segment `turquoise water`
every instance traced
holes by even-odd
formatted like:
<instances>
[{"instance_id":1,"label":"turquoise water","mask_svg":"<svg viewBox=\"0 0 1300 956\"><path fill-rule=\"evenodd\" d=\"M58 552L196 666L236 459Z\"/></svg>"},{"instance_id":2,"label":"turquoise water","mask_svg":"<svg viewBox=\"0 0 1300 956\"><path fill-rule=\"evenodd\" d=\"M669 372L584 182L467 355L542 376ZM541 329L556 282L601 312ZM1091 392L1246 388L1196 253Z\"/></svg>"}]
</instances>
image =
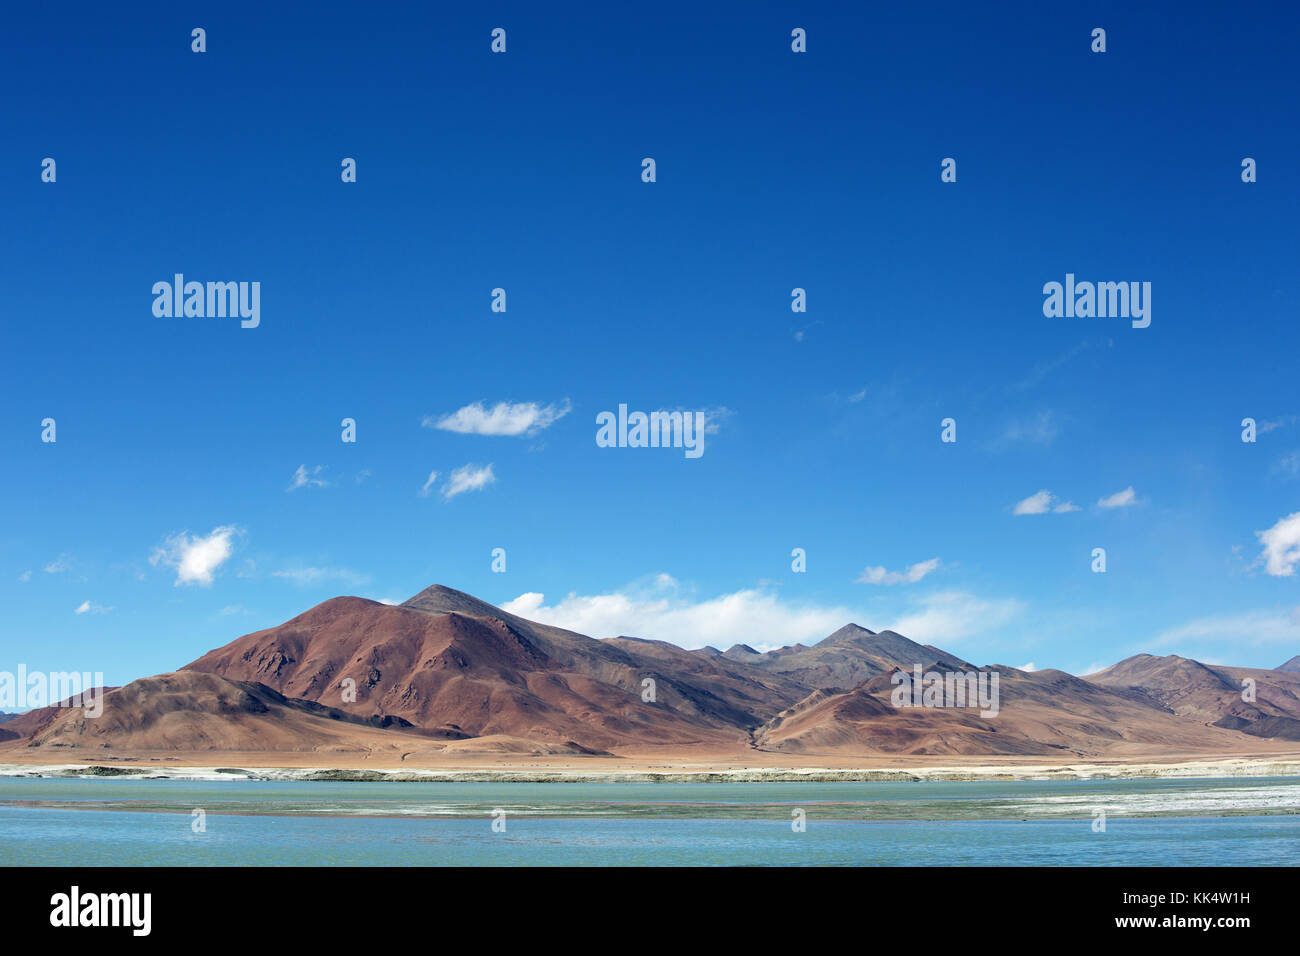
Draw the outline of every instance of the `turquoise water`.
<instances>
[{"instance_id":1,"label":"turquoise water","mask_svg":"<svg viewBox=\"0 0 1300 956\"><path fill-rule=\"evenodd\" d=\"M662 865L719 864L826 865L1295 865L1300 862L1300 778L974 783L884 783L568 784L470 783L436 784L0 778L0 863L11 865ZM800 833L791 828L794 810L803 810L807 827ZM203 809L205 832L193 832L194 809ZM496 810L504 811L504 833L492 829ZM1106 832L1094 832L1097 811L1105 812Z\"/></svg>"}]
</instances>

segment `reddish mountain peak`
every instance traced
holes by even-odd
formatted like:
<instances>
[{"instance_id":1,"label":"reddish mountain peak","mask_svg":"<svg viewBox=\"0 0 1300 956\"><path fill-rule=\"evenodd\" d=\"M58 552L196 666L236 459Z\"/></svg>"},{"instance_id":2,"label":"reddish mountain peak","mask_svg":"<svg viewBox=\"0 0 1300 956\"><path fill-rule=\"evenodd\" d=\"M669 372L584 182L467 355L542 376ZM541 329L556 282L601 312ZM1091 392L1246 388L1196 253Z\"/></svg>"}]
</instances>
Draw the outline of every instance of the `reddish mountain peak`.
<instances>
[{"instance_id":1,"label":"reddish mountain peak","mask_svg":"<svg viewBox=\"0 0 1300 956\"><path fill-rule=\"evenodd\" d=\"M482 617L502 617L505 612L498 608L466 593L436 584L426 588L400 605L402 607L434 614L459 613Z\"/></svg>"}]
</instances>

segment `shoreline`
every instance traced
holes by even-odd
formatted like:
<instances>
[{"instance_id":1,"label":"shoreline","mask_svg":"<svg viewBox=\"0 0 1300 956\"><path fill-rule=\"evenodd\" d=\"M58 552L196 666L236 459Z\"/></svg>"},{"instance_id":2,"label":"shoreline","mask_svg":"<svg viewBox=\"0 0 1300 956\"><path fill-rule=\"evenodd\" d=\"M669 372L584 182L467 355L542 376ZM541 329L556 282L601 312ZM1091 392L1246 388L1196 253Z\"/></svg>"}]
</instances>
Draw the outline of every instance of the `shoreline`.
<instances>
[{"instance_id":1,"label":"shoreline","mask_svg":"<svg viewBox=\"0 0 1300 956\"><path fill-rule=\"evenodd\" d=\"M940 765L924 767L889 766L871 767L757 767L753 766L604 768L554 767L468 767L433 769L344 769L324 767L244 767L237 762L216 766L142 766L130 763L0 764L0 779L74 779L232 781L407 783L729 783L981 782L1142 779L1174 779L1300 776L1300 757L1191 759L1177 762L1090 763L1082 762L1024 765Z\"/></svg>"}]
</instances>

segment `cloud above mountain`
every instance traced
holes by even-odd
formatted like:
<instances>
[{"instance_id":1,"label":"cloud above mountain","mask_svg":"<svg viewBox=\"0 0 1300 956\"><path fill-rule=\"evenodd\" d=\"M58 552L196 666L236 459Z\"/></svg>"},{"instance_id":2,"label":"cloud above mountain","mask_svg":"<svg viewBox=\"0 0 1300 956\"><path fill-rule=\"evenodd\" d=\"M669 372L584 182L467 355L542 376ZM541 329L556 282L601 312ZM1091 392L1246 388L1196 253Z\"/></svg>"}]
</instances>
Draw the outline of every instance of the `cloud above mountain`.
<instances>
[{"instance_id":1,"label":"cloud above mountain","mask_svg":"<svg viewBox=\"0 0 1300 956\"><path fill-rule=\"evenodd\" d=\"M851 621L873 629L889 628L923 644L956 641L999 629L1020 616L1024 606L1015 599L985 599L966 592L948 591L912 598L895 610L870 612L862 608L784 600L772 588L756 587L700 599L670 575L660 574L646 582L638 582L606 594L582 595L572 592L549 605L541 592L524 593L500 607L524 618L603 638L626 636L666 641L689 649L710 645L723 649L740 642L762 651L797 643L814 644Z\"/></svg>"},{"instance_id":2,"label":"cloud above mountain","mask_svg":"<svg viewBox=\"0 0 1300 956\"><path fill-rule=\"evenodd\" d=\"M229 525L216 527L207 536L192 536L187 532L181 532L170 536L156 548L150 558L151 565L174 568L178 574L173 586L190 585L210 586L218 568L230 558L234 549L234 539L242 532L236 526Z\"/></svg>"},{"instance_id":3,"label":"cloud above mountain","mask_svg":"<svg viewBox=\"0 0 1300 956\"><path fill-rule=\"evenodd\" d=\"M360 586L370 583L369 576L357 573L344 568L318 567L305 566L272 571L270 576L287 580L301 587L310 587L333 582L337 582L352 586Z\"/></svg>"},{"instance_id":4,"label":"cloud above mountain","mask_svg":"<svg viewBox=\"0 0 1300 956\"><path fill-rule=\"evenodd\" d=\"M551 624L599 638L628 636L667 641L689 649L712 645L723 649L737 643L747 643L760 650L796 643L818 641L863 614L841 606L797 605L783 601L771 590L750 588L701 600L693 600L670 575L658 575L648 586L633 586L621 591L595 595L570 594L548 606L543 593L527 592L500 606L505 610L534 621Z\"/></svg>"},{"instance_id":5,"label":"cloud above mountain","mask_svg":"<svg viewBox=\"0 0 1300 956\"><path fill-rule=\"evenodd\" d=\"M1176 648L1189 644L1222 643L1226 647L1243 645L1260 646L1279 644L1291 645L1300 644L1300 607L1289 609L1275 609L1254 610L1237 613L1199 617L1163 631L1143 649Z\"/></svg>"},{"instance_id":6,"label":"cloud above mountain","mask_svg":"<svg viewBox=\"0 0 1300 956\"><path fill-rule=\"evenodd\" d=\"M893 585L918 582L937 569L940 565L940 559L937 557L908 566L904 571L889 571L883 566L870 567L865 568L861 576L855 580L859 583L866 583L876 585Z\"/></svg>"},{"instance_id":7,"label":"cloud above mountain","mask_svg":"<svg viewBox=\"0 0 1300 956\"><path fill-rule=\"evenodd\" d=\"M919 643L950 644L972 637L997 631L1019 618L1025 609L1023 602L1013 598L983 598L967 592L953 590L930 594L916 600L911 608L895 618L889 628Z\"/></svg>"}]
</instances>

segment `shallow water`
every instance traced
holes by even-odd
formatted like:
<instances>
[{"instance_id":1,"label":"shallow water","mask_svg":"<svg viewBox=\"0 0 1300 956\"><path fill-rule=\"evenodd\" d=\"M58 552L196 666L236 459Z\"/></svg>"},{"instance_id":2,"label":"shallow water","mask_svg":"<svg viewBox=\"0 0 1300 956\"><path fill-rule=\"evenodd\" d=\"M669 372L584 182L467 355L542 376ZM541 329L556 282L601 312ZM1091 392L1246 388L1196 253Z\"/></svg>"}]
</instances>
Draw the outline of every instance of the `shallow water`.
<instances>
[{"instance_id":1,"label":"shallow water","mask_svg":"<svg viewBox=\"0 0 1300 956\"><path fill-rule=\"evenodd\" d=\"M777 864L950 865L1295 865L1300 862L1300 778L1170 779L971 783L466 783L440 784L17 778L0 780L0 863L48 865L531 865ZM203 810L204 832L194 832L195 809ZM801 810L807 827L799 833L791 825ZM1099 813L1105 813L1105 832L1093 829Z\"/></svg>"}]
</instances>

